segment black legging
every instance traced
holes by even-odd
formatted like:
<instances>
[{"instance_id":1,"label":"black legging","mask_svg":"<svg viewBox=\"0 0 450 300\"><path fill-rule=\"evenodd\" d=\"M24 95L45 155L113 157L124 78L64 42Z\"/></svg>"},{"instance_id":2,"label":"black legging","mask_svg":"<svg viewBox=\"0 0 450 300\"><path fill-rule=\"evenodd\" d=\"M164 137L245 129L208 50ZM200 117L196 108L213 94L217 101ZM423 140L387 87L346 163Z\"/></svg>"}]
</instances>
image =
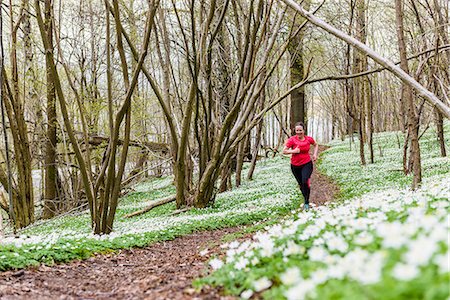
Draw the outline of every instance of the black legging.
<instances>
[{"instance_id":1,"label":"black legging","mask_svg":"<svg viewBox=\"0 0 450 300\"><path fill-rule=\"evenodd\" d=\"M313 165L312 161L310 161L304 165L298 166L291 165L291 169L299 185L305 201L305 204L309 204L310 188L310 178L312 174L313 170Z\"/></svg>"}]
</instances>

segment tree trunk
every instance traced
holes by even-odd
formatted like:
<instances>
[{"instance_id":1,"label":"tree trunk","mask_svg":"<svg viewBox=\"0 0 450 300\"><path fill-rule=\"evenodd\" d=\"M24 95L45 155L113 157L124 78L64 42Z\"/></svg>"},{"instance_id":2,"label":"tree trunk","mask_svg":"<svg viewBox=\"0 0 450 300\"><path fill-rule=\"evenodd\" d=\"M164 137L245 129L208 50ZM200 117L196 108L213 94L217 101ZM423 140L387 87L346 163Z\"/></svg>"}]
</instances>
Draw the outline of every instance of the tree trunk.
<instances>
[{"instance_id":1,"label":"tree trunk","mask_svg":"<svg viewBox=\"0 0 450 300\"><path fill-rule=\"evenodd\" d=\"M45 148L45 176L44 180L45 184L44 197L44 205L43 218L46 219L52 218L56 213L58 209L57 201L61 199L57 199L57 167L56 160L57 156L56 152L57 142L57 123L56 98L55 89L51 72L50 62L46 58L47 100L47 136ZM50 47L53 48L52 5L52 0L45 0L44 19L47 37Z\"/></svg>"},{"instance_id":2,"label":"tree trunk","mask_svg":"<svg viewBox=\"0 0 450 300\"><path fill-rule=\"evenodd\" d=\"M302 30L290 39L288 47L290 62L290 77L291 87L304 80L303 44L304 31ZM290 95L290 128L292 136L295 132L295 123L302 122L305 126L305 132L307 132L306 114L307 114L306 100L305 87L303 86L292 91ZM295 25L299 25L304 19L297 15L294 22Z\"/></svg>"},{"instance_id":3,"label":"tree trunk","mask_svg":"<svg viewBox=\"0 0 450 300\"><path fill-rule=\"evenodd\" d=\"M232 189L231 174L234 168L233 169L233 164L235 164L236 159L232 157L230 161L222 168L220 176L221 179L219 189L219 193L224 192Z\"/></svg>"},{"instance_id":4,"label":"tree trunk","mask_svg":"<svg viewBox=\"0 0 450 300\"><path fill-rule=\"evenodd\" d=\"M413 173L413 178L412 189L415 189L419 187L422 179L421 172L421 163L419 141L418 137L419 123L419 119L416 106L414 102L414 96L412 92L412 88L406 84L402 84L402 97L407 105L408 109L408 130L410 138L411 150L411 155L410 159L412 163ZM400 57L401 62L400 65L403 71L407 74L409 73L409 69L407 59L406 46L404 37L403 16L403 0L395 0L395 5L397 29L397 34Z\"/></svg>"},{"instance_id":5,"label":"tree trunk","mask_svg":"<svg viewBox=\"0 0 450 300\"><path fill-rule=\"evenodd\" d=\"M221 125L233 104L231 97L231 78L228 64L231 60L230 55L231 50L230 45L230 41L225 27L221 25L217 37L217 43L219 44L217 61L218 69L218 88L217 97L222 101L216 101L216 117L219 121ZM220 175L221 181L219 188L219 192L223 192L232 188L231 174L236 170L236 160L234 156L223 168ZM222 0L218 3L219 6L223 5L224 1Z\"/></svg>"},{"instance_id":6,"label":"tree trunk","mask_svg":"<svg viewBox=\"0 0 450 300\"><path fill-rule=\"evenodd\" d=\"M366 165L364 146L366 141L365 130L365 121L366 87L365 80L360 77L354 79L354 92L358 113L357 122L358 120L359 149L361 164ZM360 42L365 43L366 41L365 16L365 0L356 0L356 37ZM367 56L364 54L354 49L353 53L354 61L354 73L359 73L365 71L367 68Z\"/></svg>"},{"instance_id":7,"label":"tree trunk","mask_svg":"<svg viewBox=\"0 0 450 300\"><path fill-rule=\"evenodd\" d=\"M241 185L242 175L242 170L243 166L244 158L249 153L248 149L249 141L249 135L247 135L247 137L243 139L240 143L238 147L237 157L236 176L236 187L238 187Z\"/></svg>"},{"instance_id":8,"label":"tree trunk","mask_svg":"<svg viewBox=\"0 0 450 300\"><path fill-rule=\"evenodd\" d=\"M447 4L447 14L445 15L443 14L444 10L441 6L438 0L433 0L434 8L438 15L433 17L438 34L439 38L436 39L436 48L437 48L440 38L444 44L449 44L448 31L449 18L448 11L448 1ZM435 120L437 132L437 136L440 146L441 156L446 158L446 151L444 133L443 120L443 116L441 112L435 107ZM446 56L442 64L444 65L443 74L444 82L447 82L447 87L450 82L448 66L450 63L450 51L446 51ZM435 67L437 64L438 57L435 55ZM437 79L433 78L436 87L438 84L436 83Z\"/></svg>"},{"instance_id":9,"label":"tree trunk","mask_svg":"<svg viewBox=\"0 0 450 300\"><path fill-rule=\"evenodd\" d=\"M374 161L374 157L373 140L374 125L373 122L373 88L372 83L370 79L368 79L367 82L368 83L367 90L368 95L367 96L367 102L368 110L367 108L368 124L368 142L370 157L370 161L373 165Z\"/></svg>"},{"instance_id":10,"label":"tree trunk","mask_svg":"<svg viewBox=\"0 0 450 300\"><path fill-rule=\"evenodd\" d=\"M261 139L263 124L263 119L261 119L261 120L256 127L256 134L254 147L252 153L252 158L250 167L248 173L247 178L248 180L252 180L254 171L255 169L258 156L258 154L261 144ZM264 105L265 99L265 90L264 88L263 92L260 97L259 102L259 110L262 110ZM280 121L280 125L282 131L283 125Z\"/></svg>"},{"instance_id":11,"label":"tree trunk","mask_svg":"<svg viewBox=\"0 0 450 300\"><path fill-rule=\"evenodd\" d=\"M441 113L435 108L434 110L436 127L437 131L437 137L439 142L441 154L442 157L446 157L446 151L444 134L443 117Z\"/></svg>"},{"instance_id":12,"label":"tree trunk","mask_svg":"<svg viewBox=\"0 0 450 300\"><path fill-rule=\"evenodd\" d=\"M16 47L17 49L17 32L20 24L15 24L13 18L14 15L12 2L10 0L10 16L11 20L10 24L13 29L11 33L11 44L10 61L12 66L11 77L12 87L9 84L4 66L2 70L3 88L7 92L3 94L5 106L9 121L13 140L15 159L17 170L17 186L13 187L5 187L15 190L12 204L15 217L15 228L22 228L34 222L34 202L32 178L31 173L32 169L31 162L32 164L27 125L25 121L24 103L19 92L19 82ZM18 23L22 18L20 16Z\"/></svg>"}]
</instances>

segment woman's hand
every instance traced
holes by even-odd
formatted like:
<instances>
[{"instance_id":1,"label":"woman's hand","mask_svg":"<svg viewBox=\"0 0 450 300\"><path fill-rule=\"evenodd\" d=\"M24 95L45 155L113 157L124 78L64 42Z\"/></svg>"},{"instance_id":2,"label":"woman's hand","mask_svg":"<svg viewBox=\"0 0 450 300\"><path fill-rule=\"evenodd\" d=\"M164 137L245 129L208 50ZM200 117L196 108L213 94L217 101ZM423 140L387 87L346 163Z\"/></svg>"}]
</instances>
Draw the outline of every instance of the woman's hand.
<instances>
[{"instance_id":1,"label":"woman's hand","mask_svg":"<svg viewBox=\"0 0 450 300\"><path fill-rule=\"evenodd\" d=\"M292 150L285 146L283 150L283 154L296 154L300 153L300 148L298 148L292 149Z\"/></svg>"},{"instance_id":2,"label":"woman's hand","mask_svg":"<svg viewBox=\"0 0 450 300\"><path fill-rule=\"evenodd\" d=\"M318 150L319 146L316 142L314 145L313 161L315 162L317 160L318 156Z\"/></svg>"}]
</instances>

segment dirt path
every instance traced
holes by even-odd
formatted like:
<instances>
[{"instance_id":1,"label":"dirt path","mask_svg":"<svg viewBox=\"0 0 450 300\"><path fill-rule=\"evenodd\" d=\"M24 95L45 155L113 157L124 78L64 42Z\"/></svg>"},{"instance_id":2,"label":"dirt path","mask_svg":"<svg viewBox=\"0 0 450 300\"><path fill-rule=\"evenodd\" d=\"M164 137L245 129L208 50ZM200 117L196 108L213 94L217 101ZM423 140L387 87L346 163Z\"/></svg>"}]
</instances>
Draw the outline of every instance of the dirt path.
<instances>
[{"instance_id":1,"label":"dirt path","mask_svg":"<svg viewBox=\"0 0 450 300\"><path fill-rule=\"evenodd\" d=\"M322 205L333 200L335 196L339 191L338 187L327 177L324 175L319 173L315 165L311 180L311 187L310 202L311 202L317 205ZM323 146L319 146L319 153L327 149L328 147Z\"/></svg>"},{"instance_id":2,"label":"dirt path","mask_svg":"<svg viewBox=\"0 0 450 300\"><path fill-rule=\"evenodd\" d=\"M192 280L204 274L210 255L220 252L219 241L224 235L238 231L239 227L213 231L201 232L178 238L172 241L157 243L142 249L122 250L119 254L99 255L84 261L80 261L49 267L44 266L17 271L11 271L0 273L0 299L232 299L234 298L221 296L219 289L212 289L196 292L191 286ZM331 200L338 189L328 179L315 170L312 180L311 201L319 205ZM209 248L209 254L200 257L199 252L205 248Z\"/></svg>"},{"instance_id":3,"label":"dirt path","mask_svg":"<svg viewBox=\"0 0 450 300\"><path fill-rule=\"evenodd\" d=\"M173 241L157 243L142 249L123 250L118 254L96 256L89 259L50 267L42 266L36 269L29 269L16 272L8 271L0 275L0 299L196 299L220 299L219 291L213 289L197 294L191 287L192 280L200 276L204 271L209 255L200 256L199 252L208 246L212 253L221 251L217 244L211 249L211 244L227 234L238 231L240 228L230 228L221 230L197 233L179 238Z\"/></svg>"}]
</instances>

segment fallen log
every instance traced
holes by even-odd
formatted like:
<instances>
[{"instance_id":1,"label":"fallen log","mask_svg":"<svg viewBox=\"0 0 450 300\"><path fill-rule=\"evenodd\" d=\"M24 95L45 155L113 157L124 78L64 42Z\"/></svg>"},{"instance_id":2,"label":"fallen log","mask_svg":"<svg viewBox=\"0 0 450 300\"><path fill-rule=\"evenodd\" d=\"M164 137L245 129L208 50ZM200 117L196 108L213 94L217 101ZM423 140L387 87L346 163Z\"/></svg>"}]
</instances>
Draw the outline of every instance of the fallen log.
<instances>
[{"instance_id":1,"label":"fallen log","mask_svg":"<svg viewBox=\"0 0 450 300\"><path fill-rule=\"evenodd\" d=\"M184 212L186 212L192 209L191 207L187 207L177 210L174 211L168 214L168 216L174 216L180 214Z\"/></svg>"},{"instance_id":2,"label":"fallen log","mask_svg":"<svg viewBox=\"0 0 450 300\"><path fill-rule=\"evenodd\" d=\"M176 197L173 195L170 196L162 199L151 204L147 207L143 209L129 214L124 216L124 218L129 218L143 214L151 210L156 207L172 202L176 200Z\"/></svg>"},{"instance_id":3,"label":"fallen log","mask_svg":"<svg viewBox=\"0 0 450 300\"><path fill-rule=\"evenodd\" d=\"M149 142L142 142L134 140L130 140L129 145L131 147L135 147L166 155L170 152L170 147L168 143ZM107 148L109 141L109 137L102 136L96 135L90 135L87 144L93 147L98 148ZM81 145L85 145L85 140L81 133L77 133ZM76 153L72 151L73 152L58 153L59 156L68 155L73 155ZM124 140L120 139L117 141L118 145L123 145ZM81 149L82 152L86 151L86 146ZM38 155L39 158L42 159L43 155ZM60 138L57 142L61 142Z\"/></svg>"},{"instance_id":4,"label":"fallen log","mask_svg":"<svg viewBox=\"0 0 450 300\"><path fill-rule=\"evenodd\" d=\"M143 142L132 140L130 140L129 145L129 146L142 148L143 149L147 149L153 152L160 152L164 154L168 153L169 151L169 145L165 143L151 142ZM99 146L103 144L107 144L108 143L110 138L108 137L97 135L90 135L89 138L89 144L93 146ZM119 139L118 142L119 146L123 144L123 140Z\"/></svg>"}]
</instances>

